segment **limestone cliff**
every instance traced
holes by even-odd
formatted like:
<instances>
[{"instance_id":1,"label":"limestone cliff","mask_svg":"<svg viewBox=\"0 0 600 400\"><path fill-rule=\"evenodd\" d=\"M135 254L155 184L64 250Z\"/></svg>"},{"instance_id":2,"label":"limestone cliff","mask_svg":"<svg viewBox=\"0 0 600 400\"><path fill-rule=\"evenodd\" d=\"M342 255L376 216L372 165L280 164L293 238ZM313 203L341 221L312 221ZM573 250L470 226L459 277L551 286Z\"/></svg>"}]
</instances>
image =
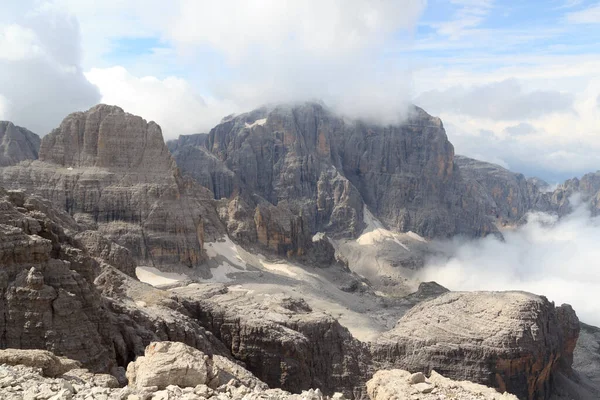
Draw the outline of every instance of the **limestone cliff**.
<instances>
[{"instance_id":1,"label":"limestone cliff","mask_svg":"<svg viewBox=\"0 0 600 400\"><path fill-rule=\"evenodd\" d=\"M326 232L333 237L356 237L363 229L363 209L365 204L388 228L398 231L413 231L425 237L445 237L457 234L479 236L496 231L492 220L486 216L484 204L478 192L469 190L453 160L454 150L447 138L440 120L415 107L402 125L376 125L339 116L320 104L305 103L264 108L226 119L204 136L182 137L171 145L174 156L183 172L210 188L217 198L227 197L236 203L236 208L245 207L242 214L255 215L256 224L245 223L246 230L240 231L238 225L228 223L231 235L239 239L258 240L262 245L280 247L295 254L305 253L307 249L287 245L300 234L299 244L310 243L307 239L317 232ZM269 209L279 216L294 215L283 222L284 217L265 232L263 221L269 217L262 212ZM298 216L303 227L300 231L291 228L298 226Z\"/></svg>"},{"instance_id":2,"label":"limestone cliff","mask_svg":"<svg viewBox=\"0 0 600 400\"><path fill-rule=\"evenodd\" d=\"M532 211L555 212L557 208L555 203L552 199L552 194L546 191L542 182L538 180L526 179L524 175L512 172L498 165L460 156L455 156L455 162L459 167L462 175L473 192L480 193L480 198L484 199L486 213L500 225L513 225L519 222L527 213Z\"/></svg>"},{"instance_id":3,"label":"limestone cliff","mask_svg":"<svg viewBox=\"0 0 600 400\"><path fill-rule=\"evenodd\" d=\"M205 259L203 248L204 241L220 236L224 231L214 207L211 194L207 190L191 180L182 178L163 140L160 127L153 122L147 122L140 117L129 114L114 106L98 105L85 112L74 113L66 117L59 127L43 138L38 161L2 169L0 173L0 183L8 188L20 188L43 196L75 217L77 221L101 233L129 250L138 263L157 266L184 265L196 269ZM208 271L200 270L197 273L206 275Z\"/></svg>"},{"instance_id":4,"label":"limestone cliff","mask_svg":"<svg viewBox=\"0 0 600 400\"><path fill-rule=\"evenodd\" d=\"M38 135L24 128L15 125L11 122L7 121L0 121L0 167L4 166L13 165L25 160L33 160L38 158L38 153L40 146L40 139Z\"/></svg>"},{"instance_id":5,"label":"limestone cliff","mask_svg":"<svg viewBox=\"0 0 600 400\"><path fill-rule=\"evenodd\" d=\"M579 332L579 322L573 310L567 305L556 307L545 298L522 292L450 292L435 299L417 305L402 318L394 329L384 334L374 345L374 357L376 364L388 368L391 362L394 368L428 372L433 369L452 379L469 380L512 393L523 399L549 399L553 392L553 380L556 375L570 371L573 360L573 355Z\"/></svg>"}]
</instances>

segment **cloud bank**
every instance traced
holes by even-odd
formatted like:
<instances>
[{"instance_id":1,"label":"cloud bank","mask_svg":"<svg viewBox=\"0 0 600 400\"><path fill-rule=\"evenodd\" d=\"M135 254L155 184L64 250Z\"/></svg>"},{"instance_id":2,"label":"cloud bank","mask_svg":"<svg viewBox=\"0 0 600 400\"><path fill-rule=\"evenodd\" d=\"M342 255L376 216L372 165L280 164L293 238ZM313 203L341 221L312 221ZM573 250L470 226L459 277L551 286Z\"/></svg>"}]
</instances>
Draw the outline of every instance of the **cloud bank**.
<instances>
[{"instance_id":1,"label":"cloud bank","mask_svg":"<svg viewBox=\"0 0 600 400\"><path fill-rule=\"evenodd\" d=\"M42 135L47 133L54 127L69 113L86 108L100 101L100 94L97 88L84 77L80 63L81 59L79 28L77 21L62 14L47 13L43 16L32 16L23 19L18 23L0 23L0 118L12 121Z\"/></svg>"},{"instance_id":2,"label":"cloud bank","mask_svg":"<svg viewBox=\"0 0 600 400\"><path fill-rule=\"evenodd\" d=\"M558 112L570 112L575 98L572 94L548 90L525 91L519 82L515 78L502 81L469 87L456 86L443 90L427 91L415 99L417 103L434 112L454 112L479 118L487 118L499 120L521 120L539 117L543 115Z\"/></svg>"},{"instance_id":3,"label":"cloud bank","mask_svg":"<svg viewBox=\"0 0 600 400\"><path fill-rule=\"evenodd\" d=\"M600 291L600 217L592 217L586 204L580 204L573 213L559 220L555 217L544 213L536 213L529 215L527 224L517 229L503 233L506 238L504 242L492 237L469 241L455 239L441 245L447 254L452 254L450 258L439 257L429 260L420 277L424 280L434 280L452 290L522 290L544 295L558 304L567 303L573 306L581 320L587 323L600 326L600 305L597 295Z\"/></svg>"}]
</instances>

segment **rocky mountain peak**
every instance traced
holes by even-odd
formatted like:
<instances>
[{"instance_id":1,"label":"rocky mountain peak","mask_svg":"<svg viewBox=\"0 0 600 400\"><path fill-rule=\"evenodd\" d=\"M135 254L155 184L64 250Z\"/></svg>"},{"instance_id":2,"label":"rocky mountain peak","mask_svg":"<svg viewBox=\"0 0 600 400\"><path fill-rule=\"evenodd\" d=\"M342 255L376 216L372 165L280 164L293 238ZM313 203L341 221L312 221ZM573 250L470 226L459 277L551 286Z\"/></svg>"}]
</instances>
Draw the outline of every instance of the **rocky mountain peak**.
<instances>
[{"instance_id":1,"label":"rocky mountain peak","mask_svg":"<svg viewBox=\"0 0 600 400\"><path fill-rule=\"evenodd\" d=\"M40 139L38 135L24 128L15 125L9 121L0 121L0 167L5 166L14 165L25 160L33 160L38 158L38 153L40 146Z\"/></svg>"},{"instance_id":2,"label":"rocky mountain peak","mask_svg":"<svg viewBox=\"0 0 600 400\"><path fill-rule=\"evenodd\" d=\"M363 208L365 204L386 227L396 231L413 231L425 237L444 237L459 233L476 236L494 232L495 228L478 200L465 193L464 183L454 164L454 148L447 138L441 120L413 105L404 121L394 125L383 125L343 116L316 102L271 105L228 118L214 128L202 142L180 139L173 153L182 172L194 178L213 191L217 198L230 197L242 193L262 199L274 207L284 208L303 219L303 230L309 235L321 231L337 236L356 236L363 227ZM284 209L277 215L288 215Z\"/></svg>"},{"instance_id":3,"label":"rocky mountain peak","mask_svg":"<svg viewBox=\"0 0 600 400\"><path fill-rule=\"evenodd\" d=\"M141 170L145 172L167 170L174 168L174 164L164 142L160 126L154 122L148 122L142 118L125 112L121 107L99 104L84 112L78 112L68 115L59 126L42 139L40 150L40 160L47 162L75 168L84 167L98 167L114 169Z\"/></svg>"}]
</instances>

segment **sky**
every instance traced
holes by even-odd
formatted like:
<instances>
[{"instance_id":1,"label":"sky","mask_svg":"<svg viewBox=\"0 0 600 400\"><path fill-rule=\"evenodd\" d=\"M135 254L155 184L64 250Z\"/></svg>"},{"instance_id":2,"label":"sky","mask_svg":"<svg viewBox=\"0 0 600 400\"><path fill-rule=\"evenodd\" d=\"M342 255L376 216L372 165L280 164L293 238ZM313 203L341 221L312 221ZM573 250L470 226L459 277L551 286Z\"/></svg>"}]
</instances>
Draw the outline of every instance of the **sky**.
<instances>
[{"instance_id":1,"label":"sky","mask_svg":"<svg viewBox=\"0 0 600 400\"><path fill-rule=\"evenodd\" d=\"M247 111L264 104L286 101L321 100L341 114L388 123L398 122L410 102L441 118L457 153L493 162L518 172L555 182L600 169L600 0L389 0L372 1L344 0L295 1L267 0L175 0L169 2L149 0L3 0L0 22L0 117L45 136L70 112L84 110L100 102L119 105L127 111L160 123L165 139L209 130L225 115Z\"/></svg>"}]
</instances>

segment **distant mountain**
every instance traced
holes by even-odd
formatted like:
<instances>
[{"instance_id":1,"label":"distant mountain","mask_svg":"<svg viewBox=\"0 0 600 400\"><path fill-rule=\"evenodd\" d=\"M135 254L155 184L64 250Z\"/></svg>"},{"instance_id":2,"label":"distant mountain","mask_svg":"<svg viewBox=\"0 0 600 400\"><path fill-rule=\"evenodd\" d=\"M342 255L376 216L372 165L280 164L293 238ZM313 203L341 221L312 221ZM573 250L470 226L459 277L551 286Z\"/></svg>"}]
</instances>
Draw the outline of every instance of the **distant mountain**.
<instances>
[{"instance_id":1,"label":"distant mountain","mask_svg":"<svg viewBox=\"0 0 600 400\"><path fill-rule=\"evenodd\" d=\"M301 103L262 108L226 119L204 136L182 137L170 145L177 163L183 173L193 177L213 191L217 199L225 197L235 202L241 213L255 219L253 209L259 204L260 224L255 229L250 222L243 225L257 233L232 228L237 239L246 239L256 234L261 243L276 248L294 236L301 242L316 232L325 232L335 237L356 237L363 229L363 208L364 204L388 228L397 231L412 231L426 238L446 237L458 234L482 236L496 231L493 221L486 215L482 199L470 191L454 161L454 150L446 135L441 121L415 106L411 111L409 118L400 125L377 125L358 120L349 120L316 103ZM301 219L289 222L291 231L284 229L283 235L264 236L263 227L292 215ZM303 252L296 244L285 248L293 252ZM238 221L231 221L228 226L238 225Z\"/></svg>"},{"instance_id":2,"label":"distant mountain","mask_svg":"<svg viewBox=\"0 0 600 400\"><path fill-rule=\"evenodd\" d=\"M11 122L7 121L0 121L0 167L5 166L14 165L25 160L33 160L37 159L41 141L39 136L32 132L24 128L15 125Z\"/></svg>"}]
</instances>

